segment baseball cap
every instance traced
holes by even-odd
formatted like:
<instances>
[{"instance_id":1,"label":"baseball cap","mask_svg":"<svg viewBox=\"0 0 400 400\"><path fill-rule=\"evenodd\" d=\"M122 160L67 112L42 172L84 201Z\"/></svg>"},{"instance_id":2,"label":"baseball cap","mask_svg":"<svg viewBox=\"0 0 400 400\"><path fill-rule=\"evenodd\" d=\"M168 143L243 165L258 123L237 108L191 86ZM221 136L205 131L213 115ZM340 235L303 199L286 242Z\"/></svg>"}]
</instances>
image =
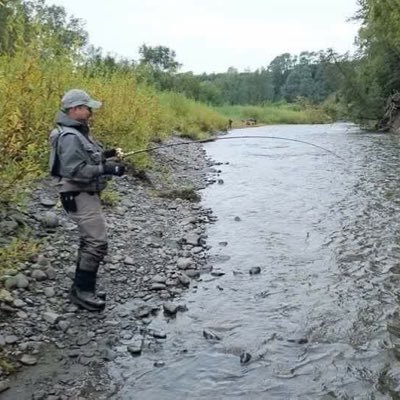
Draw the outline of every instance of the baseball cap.
<instances>
[{"instance_id":1,"label":"baseball cap","mask_svg":"<svg viewBox=\"0 0 400 400\"><path fill-rule=\"evenodd\" d=\"M88 106L87 107L96 109L102 107L102 102L92 99L85 91L78 89L72 89L65 93L61 101L61 106L64 111L70 108L82 105Z\"/></svg>"}]
</instances>

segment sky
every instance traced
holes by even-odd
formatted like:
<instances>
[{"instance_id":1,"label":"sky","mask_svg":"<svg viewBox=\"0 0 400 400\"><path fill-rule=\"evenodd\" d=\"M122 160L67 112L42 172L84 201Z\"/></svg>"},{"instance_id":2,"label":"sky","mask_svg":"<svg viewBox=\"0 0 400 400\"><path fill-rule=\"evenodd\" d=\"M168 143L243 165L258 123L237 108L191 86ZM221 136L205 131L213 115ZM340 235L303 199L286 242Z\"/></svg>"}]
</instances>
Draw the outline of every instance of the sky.
<instances>
[{"instance_id":1,"label":"sky","mask_svg":"<svg viewBox=\"0 0 400 400\"><path fill-rule=\"evenodd\" d=\"M354 41L358 28L357 22L347 20L353 16L357 9L356 0L46 0L49 5L55 4L63 6L69 14L82 19L89 34L90 43L102 48L104 52L130 59L139 60L138 48L143 44L150 46L167 46L175 51L177 61L183 64L181 71L192 71L196 73L226 72L229 67L234 67L241 71L267 67L274 57L284 53L298 54L302 51L315 51L331 48L340 53L355 51Z\"/></svg>"}]
</instances>

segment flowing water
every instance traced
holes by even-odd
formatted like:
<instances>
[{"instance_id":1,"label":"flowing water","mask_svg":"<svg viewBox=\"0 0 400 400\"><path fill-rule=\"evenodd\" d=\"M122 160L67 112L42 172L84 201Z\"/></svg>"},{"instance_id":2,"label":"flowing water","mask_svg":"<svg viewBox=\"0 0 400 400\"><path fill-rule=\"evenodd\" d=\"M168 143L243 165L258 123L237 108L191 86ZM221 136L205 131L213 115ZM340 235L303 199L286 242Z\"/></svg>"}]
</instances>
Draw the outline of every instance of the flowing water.
<instances>
[{"instance_id":1,"label":"flowing water","mask_svg":"<svg viewBox=\"0 0 400 400\"><path fill-rule=\"evenodd\" d=\"M203 206L212 208L219 220L208 227L208 243L211 247L210 264L226 274L220 277L207 275L184 297L189 310L173 320L156 319L152 324L165 330L169 339L149 356L126 360L117 367L126 380L117 398L154 400L211 399L382 399L399 398L400 370L396 356L396 341L388 331L387 322L394 321L400 292L400 138L392 135L362 132L353 125L339 123L331 125L273 126L232 131L231 136L258 135L280 136L311 142L334 151L346 161L306 144L266 139L224 140L208 143L205 147L209 156L219 163L221 184L211 185L202 192ZM203 336L203 329L210 329L220 337L220 341L208 341ZM259 275L248 274L251 267L262 267ZM162 359L166 364L161 368L154 368L153 362Z\"/></svg>"}]
</instances>

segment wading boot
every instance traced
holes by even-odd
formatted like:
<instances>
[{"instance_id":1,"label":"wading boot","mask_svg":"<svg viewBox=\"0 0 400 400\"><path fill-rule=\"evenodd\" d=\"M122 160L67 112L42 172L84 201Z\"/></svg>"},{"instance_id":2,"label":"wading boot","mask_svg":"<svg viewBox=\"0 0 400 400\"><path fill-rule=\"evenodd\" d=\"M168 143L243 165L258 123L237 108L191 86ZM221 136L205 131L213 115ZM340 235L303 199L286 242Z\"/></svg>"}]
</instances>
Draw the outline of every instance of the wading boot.
<instances>
[{"instance_id":1,"label":"wading boot","mask_svg":"<svg viewBox=\"0 0 400 400\"><path fill-rule=\"evenodd\" d=\"M105 301L98 297L95 292L96 278L97 272L93 271L88 271L77 268L74 283L71 289L70 296L70 300L75 304L89 311L102 311L105 307Z\"/></svg>"}]
</instances>

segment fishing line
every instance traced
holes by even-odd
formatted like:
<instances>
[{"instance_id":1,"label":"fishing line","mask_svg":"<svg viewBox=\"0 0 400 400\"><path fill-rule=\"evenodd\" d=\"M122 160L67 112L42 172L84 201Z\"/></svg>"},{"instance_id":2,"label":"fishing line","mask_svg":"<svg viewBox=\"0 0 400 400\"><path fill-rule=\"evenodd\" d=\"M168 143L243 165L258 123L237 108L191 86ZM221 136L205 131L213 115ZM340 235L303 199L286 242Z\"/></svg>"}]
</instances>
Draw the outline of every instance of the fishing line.
<instances>
[{"instance_id":1,"label":"fishing line","mask_svg":"<svg viewBox=\"0 0 400 400\"><path fill-rule=\"evenodd\" d=\"M295 142L304 144L309 145L329 153L337 158L341 159L342 161L347 162L344 158L340 156L336 153L322 146L309 142L297 139L287 138L285 137L257 135L245 135L247 136L224 137L218 137L196 140L177 143L167 144L162 145L139 150L129 152L124 154L123 158L143 153L148 152L154 151L159 149L172 147L184 145L189 145L199 143L205 143L217 141L222 140L228 140L251 139L274 139Z\"/></svg>"}]
</instances>

